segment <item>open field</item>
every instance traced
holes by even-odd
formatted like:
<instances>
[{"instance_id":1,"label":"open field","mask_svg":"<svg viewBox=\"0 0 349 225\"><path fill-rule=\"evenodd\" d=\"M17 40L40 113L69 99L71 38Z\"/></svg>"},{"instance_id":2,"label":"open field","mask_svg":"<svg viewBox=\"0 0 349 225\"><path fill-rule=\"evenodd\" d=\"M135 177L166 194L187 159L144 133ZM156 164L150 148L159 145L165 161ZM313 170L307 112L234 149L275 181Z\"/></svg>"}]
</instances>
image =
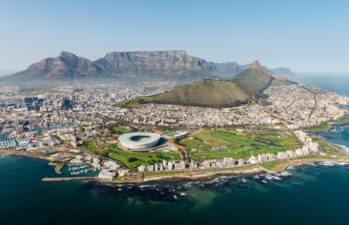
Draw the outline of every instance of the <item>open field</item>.
<instances>
[{"instance_id":1,"label":"open field","mask_svg":"<svg viewBox=\"0 0 349 225\"><path fill-rule=\"evenodd\" d=\"M137 167L141 165L153 165L157 163L162 163L163 160L181 160L179 153L156 152L130 152L119 149L116 144L108 144L98 145L94 142L90 142L85 144L85 149L89 152L96 154L116 160L123 164L127 168L131 170L137 170Z\"/></svg>"},{"instance_id":2,"label":"open field","mask_svg":"<svg viewBox=\"0 0 349 225\"><path fill-rule=\"evenodd\" d=\"M307 131L323 131L331 129L332 127L330 124L326 123L318 126L311 127L304 129Z\"/></svg>"},{"instance_id":3,"label":"open field","mask_svg":"<svg viewBox=\"0 0 349 225\"><path fill-rule=\"evenodd\" d=\"M311 127L304 129L307 131L325 131L331 129L332 127L330 123L326 123L318 126ZM349 115L339 120L333 121L332 120L332 124L337 124L342 125L340 124L345 124L349 123Z\"/></svg>"},{"instance_id":4,"label":"open field","mask_svg":"<svg viewBox=\"0 0 349 225\"><path fill-rule=\"evenodd\" d=\"M138 166L143 165L153 165L157 163L162 163L163 160L180 160L180 155L177 153L154 152L149 153L147 152L128 152L120 149L114 144L110 144L109 147L108 157L117 160L123 164L127 168L132 170L136 170Z\"/></svg>"},{"instance_id":5,"label":"open field","mask_svg":"<svg viewBox=\"0 0 349 225\"><path fill-rule=\"evenodd\" d=\"M270 132L270 133L262 132L264 133L254 133L240 132L222 129L217 129L213 130L203 130L197 133L193 134L191 138L181 140L180 143L189 151L196 148L196 151L191 151L191 158L197 160L212 159L217 158L232 157L236 159L243 158L247 158L253 155L255 156L262 153L275 153L282 151L293 150L302 146L295 136L291 135L281 135L277 133ZM213 147L221 148L221 150L213 151Z\"/></svg>"},{"instance_id":6,"label":"open field","mask_svg":"<svg viewBox=\"0 0 349 225\"><path fill-rule=\"evenodd\" d=\"M114 126L112 129L113 132L118 133L127 133L132 131L132 129L126 127L120 126Z\"/></svg>"},{"instance_id":7,"label":"open field","mask_svg":"<svg viewBox=\"0 0 349 225\"><path fill-rule=\"evenodd\" d=\"M329 144L317 137L317 136L313 135L312 138L312 139L320 145L323 150L324 153L328 153L333 155L337 155L337 157L347 157L348 155L344 153L344 152Z\"/></svg>"},{"instance_id":8,"label":"open field","mask_svg":"<svg viewBox=\"0 0 349 225\"><path fill-rule=\"evenodd\" d=\"M349 123L349 115L344 118L340 120L334 122L337 124L344 124Z\"/></svg>"},{"instance_id":9,"label":"open field","mask_svg":"<svg viewBox=\"0 0 349 225\"><path fill-rule=\"evenodd\" d=\"M286 161L280 161L264 164L260 166L264 168L266 168L264 169L270 170L283 163L287 162L288 160Z\"/></svg>"},{"instance_id":10,"label":"open field","mask_svg":"<svg viewBox=\"0 0 349 225\"><path fill-rule=\"evenodd\" d=\"M328 155L312 155L304 157L297 159L291 159L280 161L279 161L268 163L262 165L260 166L269 171L274 172L281 172L285 170L288 166L299 165L312 162L338 162L343 163L343 162L347 163L349 161L345 161L348 159L347 155L342 155L346 157L338 157L338 155L330 155L326 154Z\"/></svg>"}]
</instances>

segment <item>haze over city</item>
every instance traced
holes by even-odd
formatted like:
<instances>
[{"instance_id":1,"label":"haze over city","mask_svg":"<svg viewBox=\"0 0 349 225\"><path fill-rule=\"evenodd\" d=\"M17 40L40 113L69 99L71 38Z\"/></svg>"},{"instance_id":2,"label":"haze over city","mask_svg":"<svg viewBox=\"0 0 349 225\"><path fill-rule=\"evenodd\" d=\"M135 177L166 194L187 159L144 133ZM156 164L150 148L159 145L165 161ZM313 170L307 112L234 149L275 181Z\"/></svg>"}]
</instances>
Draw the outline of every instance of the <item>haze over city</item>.
<instances>
[{"instance_id":1,"label":"haze over city","mask_svg":"<svg viewBox=\"0 0 349 225\"><path fill-rule=\"evenodd\" d=\"M6 0L1 2L0 13L0 75L25 69L31 64L44 58L57 56L63 50L69 51L79 56L94 60L104 56L106 52L118 51L161 50L186 50L188 54L216 62L225 62L234 61L245 65L256 59L271 68L282 66L297 71L349 71L347 59L349 58L349 31L347 27L349 3L343 0L329 1L299 1L258 1L254 0L242 1L153 1L81 1L12 1Z\"/></svg>"}]
</instances>

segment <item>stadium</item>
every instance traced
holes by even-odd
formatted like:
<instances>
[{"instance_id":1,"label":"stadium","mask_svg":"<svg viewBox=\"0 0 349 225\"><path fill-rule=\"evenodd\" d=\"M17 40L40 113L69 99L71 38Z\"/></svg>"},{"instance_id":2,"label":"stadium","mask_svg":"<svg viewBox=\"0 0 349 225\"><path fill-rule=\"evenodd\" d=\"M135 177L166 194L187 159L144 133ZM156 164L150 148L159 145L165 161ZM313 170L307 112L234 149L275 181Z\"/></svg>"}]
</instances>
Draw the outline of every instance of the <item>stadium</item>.
<instances>
[{"instance_id":1,"label":"stadium","mask_svg":"<svg viewBox=\"0 0 349 225\"><path fill-rule=\"evenodd\" d=\"M151 148L157 145L158 144L160 139L160 135L153 133L149 133L138 132L134 133L129 133L121 135L119 138L120 147L124 148L128 150L135 151L143 150Z\"/></svg>"}]
</instances>

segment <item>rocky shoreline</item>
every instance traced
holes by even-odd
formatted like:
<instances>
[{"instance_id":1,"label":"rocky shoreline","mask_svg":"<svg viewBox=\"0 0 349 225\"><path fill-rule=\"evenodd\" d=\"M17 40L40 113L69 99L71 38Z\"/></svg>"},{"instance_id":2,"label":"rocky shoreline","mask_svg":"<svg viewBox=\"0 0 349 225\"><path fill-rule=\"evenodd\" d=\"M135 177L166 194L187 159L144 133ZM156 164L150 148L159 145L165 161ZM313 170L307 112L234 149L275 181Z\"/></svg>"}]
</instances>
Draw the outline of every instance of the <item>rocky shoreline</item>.
<instances>
[{"instance_id":1,"label":"rocky shoreline","mask_svg":"<svg viewBox=\"0 0 349 225\"><path fill-rule=\"evenodd\" d=\"M284 172L288 167L292 166L305 164L313 162L328 162L349 164L349 155L337 158L322 157L319 153L318 155L312 156L315 158L298 158L275 162L278 164L271 169L267 169L263 166L269 163L244 167L227 169L203 171L198 170L181 172L170 174L154 174L154 176L147 174L142 179L132 180L128 179L122 180L107 180L99 179L96 177L56 177L52 178L46 177L41 180L45 182L76 181L95 180L102 183L107 183L124 184L133 183L140 184L152 182L170 182L188 180L209 180L224 175L253 175L265 173L271 173L275 174ZM49 161L48 166L54 166L55 172L59 175L61 175L61 164L53 162L47 157L36 154L34 155L28 152L11 150L0 151L0 155L9 155L30 158ZM332 146L340 152L345 152L334 146Z\"/></svg>"},{"instance_id":2,"label":"rocky shoreline","mask_svg":"<svg viewBox=\"0 0 349 225\"><path fill-rule=\"evenodd\" d=\"M333 121L335 122L329 122L324 124L324 125L327 124L328 126L328 127L320 129L308 130L303 130L306 132L312 133L324 131L329 131L335 128L334 127L333 125L340 125L344 126L349 125L349 122L345 122L341 123L337 121Z\"/></svg>"},{"instance_id":3,"label":"rocky shoreline","mask_svg":"<svg viewBox=\"0 0 349 225\"><path fill-rule=\"evenodd\" d=\"M191 171L179 173L172 175L167 175L150 177L146 177L141 180L115 180L111 181L98 179L97 177L53 177L55 178L46 177L41 180L44 182L50 182L73 181L82 181L95 180L102 183L129 184L131 183L136 184L142 184L152 182L172 182L180 180L207 180L215 178L224 175L253 175L265 173L270 173L275 174L284 172L288 167L292 166L301 165L314 162L329 162L336 163L349 164L349 158L340 158L336 159L324 158L312 158L310 159L298 159L283 161L272 169L267 169L262 166L264 165L254 165L250 167L234 169L229 169L213 171ZM16 156L37 159L41 160L50 161L44 157L37 157L33 156L28 153L10 152L0 152L0 155ZM51 161L49 165L56 167L58 165L53 165ZM58 174L57 172L55 168L55 172Z\"/></svg>"}]
</instances>

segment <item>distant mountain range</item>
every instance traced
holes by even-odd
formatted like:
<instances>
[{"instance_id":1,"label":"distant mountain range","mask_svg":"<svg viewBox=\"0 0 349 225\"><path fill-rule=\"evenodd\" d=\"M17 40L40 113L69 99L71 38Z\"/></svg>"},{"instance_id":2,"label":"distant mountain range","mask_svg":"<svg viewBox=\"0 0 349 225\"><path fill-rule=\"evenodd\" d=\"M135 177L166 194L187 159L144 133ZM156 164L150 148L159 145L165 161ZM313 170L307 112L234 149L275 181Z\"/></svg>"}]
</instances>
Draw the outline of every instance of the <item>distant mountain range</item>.
<instances>
[{"instance_id":1,"label":"distant mountain range","mask_svg":"<svg viewBox=\"0 0 349 225\"><path fill-rule=\"evenodd\" d=\"M142 104L154 103L159 104L170 104L190 106L215 107L228 107L237 106L253 102L258 102L267 95L262 94L264 90L271 86L286 85L295 84L295 83L280 75L270 71L261 66L258 61L255 61L243 71L223 81L213 80L205 80L192 84L180 87L174 89L157 95L138 98L134 100L128 100L123 102L118 106L129 108L136 107Z\"/></svg>"},{"instance_id":2,"label":"distant mountain range","mask_svg":"<svg viewBox=\"0 0 349 225\"><path fill-rule=\"evenodd\" d=\"M236 62L220 63L213 63L187 54L182 50L174 50L172 51L146 51L124 52L114 52L106 54L106 56L95 61L91 61L83 57L79 57L71 53L63 51L58 57L51 58L47 58L31 65L25 70L11 75L0 78L1 83L14 84L28 84L53 83L92 80L112 79L131 80L137 81L141 79L150 80L154 79L161 80L197 81L205 79L217 79L230 77L246 69L249 65L240 65ZM285 72L291 74L290 70L286 68L278 68L277 71L281 74Z\"/></svg>"}]
</instances>

